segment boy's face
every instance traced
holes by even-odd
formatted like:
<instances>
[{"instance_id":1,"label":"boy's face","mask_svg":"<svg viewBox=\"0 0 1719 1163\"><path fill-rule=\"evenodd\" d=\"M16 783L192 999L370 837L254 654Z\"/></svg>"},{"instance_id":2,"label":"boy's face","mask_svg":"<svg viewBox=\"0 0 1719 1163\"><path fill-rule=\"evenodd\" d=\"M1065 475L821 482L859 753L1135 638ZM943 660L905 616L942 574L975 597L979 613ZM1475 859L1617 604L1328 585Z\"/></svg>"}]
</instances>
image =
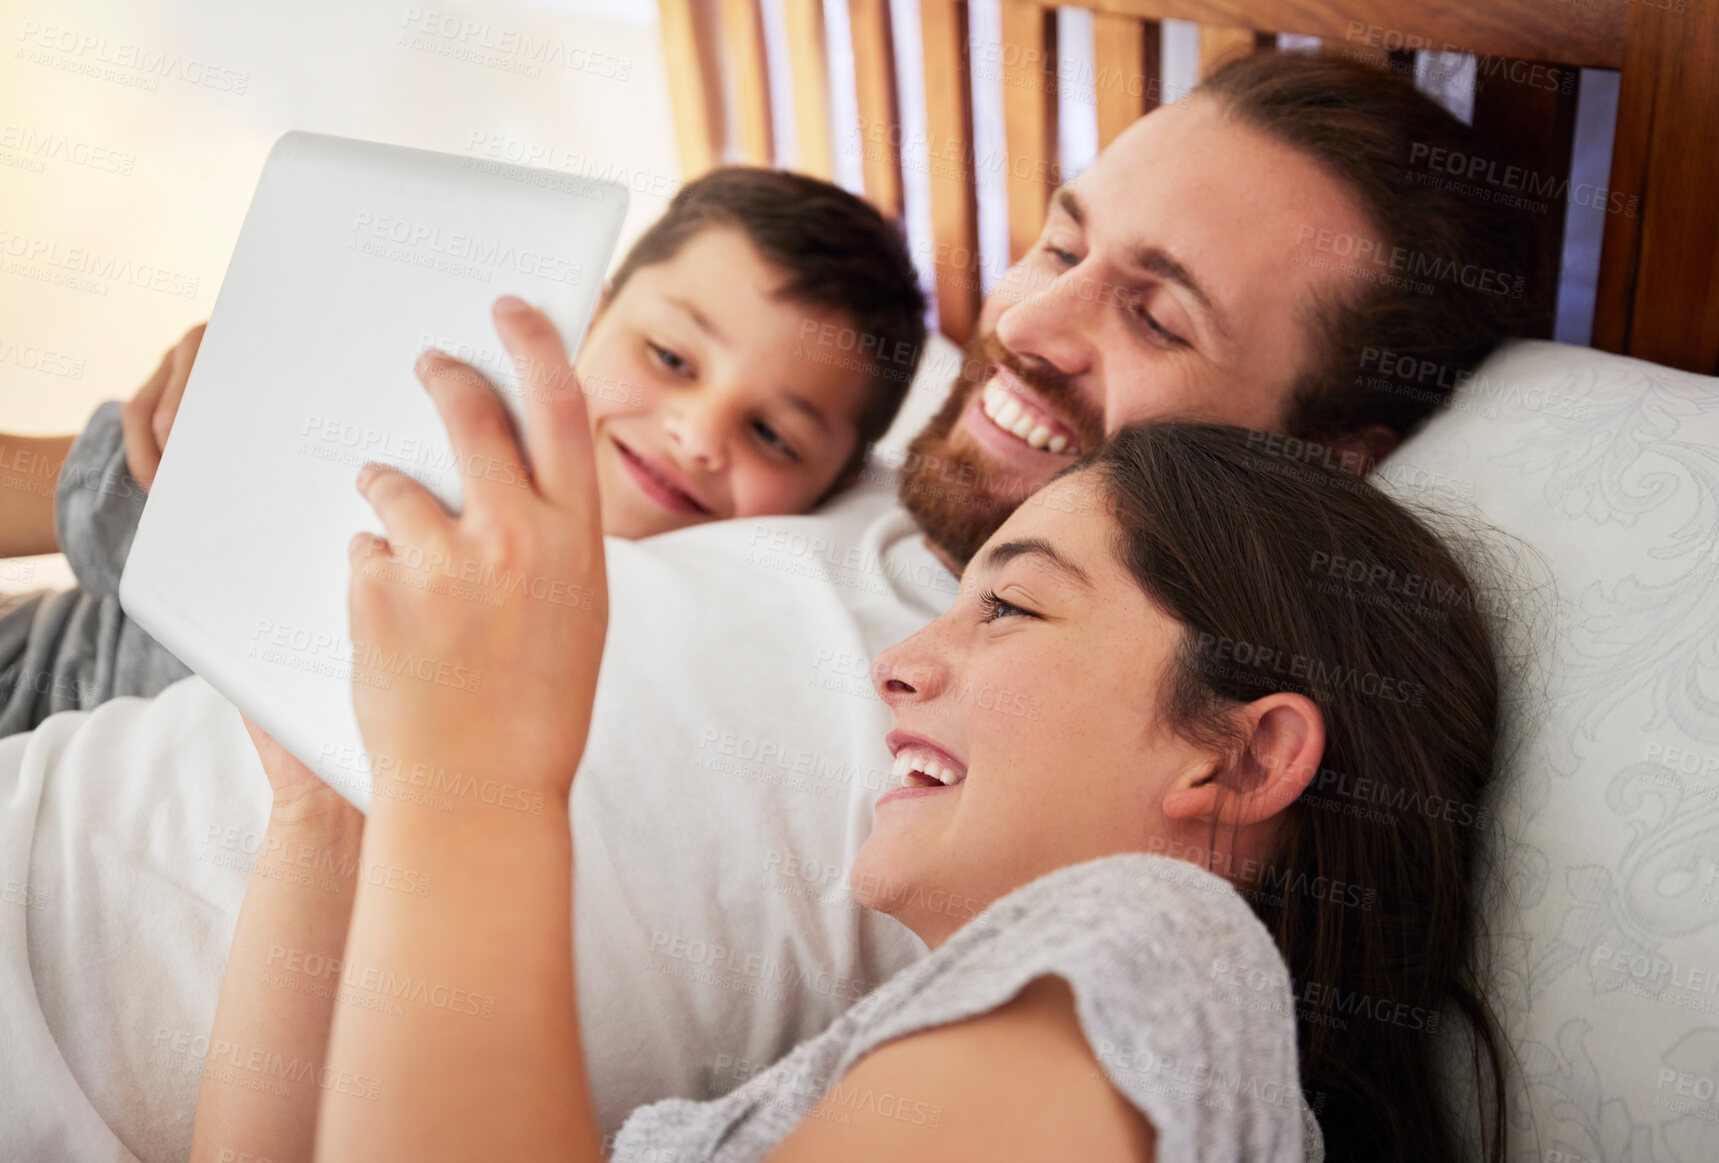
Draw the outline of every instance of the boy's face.
<instances>
[{"instance_id":1,"label":"boy's face","mask_svg":"<svg viewBox=\"0 0 1719 1163\"><path fill-rule=\"evenodd\" d=\"M841 317L774 296L786 277L764 261L739 229L715 227L695 235L672 260L640 268L601 310L576 362L591 417L605 534L639 538L715 519L807 511L826 492L857 444L856 418L874 385L870 373L806 358L800 337L828 324L846 325Z\"/></svg>"}]
</instances>

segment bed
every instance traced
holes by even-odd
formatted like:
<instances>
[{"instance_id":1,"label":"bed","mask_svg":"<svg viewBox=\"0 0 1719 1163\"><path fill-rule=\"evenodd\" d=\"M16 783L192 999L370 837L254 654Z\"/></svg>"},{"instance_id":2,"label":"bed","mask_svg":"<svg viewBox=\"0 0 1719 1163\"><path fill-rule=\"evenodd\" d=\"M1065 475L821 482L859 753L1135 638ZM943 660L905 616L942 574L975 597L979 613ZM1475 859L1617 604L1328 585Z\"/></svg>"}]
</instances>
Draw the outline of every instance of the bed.
<instances>
[{"instance_id":1,"label":"bed","mask_svg":"<svg viewBox=\"0 0 1719 1163\"><path fill-rule=\"evenodd\" d=\"M1165 20L1196 23L1201 74L1235 54L1268 49L1286 36L1318 38L1318 48L1412 71L1428 53L1472 53L1489 79L1474 95L1473 122L1497 144L1497 157L1534 175L1551 208L1536 221L1547 255L1558 256L1570 193L1607 204L1592 319L1591 346L1706 375L1719 371L1719 158L1711 128L1719 112L1719 6L1708 0L1076 0L1092 13L1098 145L1177 90L1165 84ZM846 28L829 27L823 0L658 0L683 174L690 178L724 160L770 165L792 156L795 168L831 177L840 137L863 129L863 192L889 216L903 214L904 165L927 176L932 243L923 256L933 268L940 330L959 344L967 338L981 302L979 217L974 166L973 69L1000 74L1007 149L1008 249L1016 256L1036 237L1053 185L1058 119L1056 7L1031 0L1000 0L1000 39L976 54L973 15L966 0L920 0L917 30L899 30L891 0L848 0ZM1569 185L1578 86L1543 84L1551 69L1619 72L1615 144L1604 190ZM850 59L856 125L834 125L831 81L845 83ZM897 39L916 31L923 77L902 76ZM903 95L923 91L924 124L920 134L903 134ZM1538 288L1539 322L1530 337L1550 337L1556 281ZM794 141L775 140L773 104L792 103ZM968 165L925 165L925 141L942 157L967 157Z\"/></svg>"}]
</instances>

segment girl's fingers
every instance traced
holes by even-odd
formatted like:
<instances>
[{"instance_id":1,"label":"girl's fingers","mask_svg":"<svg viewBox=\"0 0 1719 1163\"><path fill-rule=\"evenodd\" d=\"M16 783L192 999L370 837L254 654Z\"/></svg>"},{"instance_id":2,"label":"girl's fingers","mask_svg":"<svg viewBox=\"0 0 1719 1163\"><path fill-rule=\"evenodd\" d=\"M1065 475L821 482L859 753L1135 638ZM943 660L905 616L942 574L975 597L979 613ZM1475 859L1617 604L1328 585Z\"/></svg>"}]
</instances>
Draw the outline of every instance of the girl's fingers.
<instances>
[{"instance_id":1,"label":"girl's fingers","mask_svg":"<svg viewBox=\"0 0 1719 1163\"><path fill-rule=\"evenodd\" d=\"M559 507L594 521L599 521L592 445L585 399L558 332L546 316L515 297L505 296L495 304L494 315L499 335L515 361L524 393L527 420L525 442L539 493Z\"/></svg>"},{"instance_id":2,"label":"girl's fingers","mask_svg":"<svg viewBox=\"0 0 1719 1163\"><path fill-rule=\"evenodd\" d=\"M391 547L387 539L367 532L360 532L354 534L349 540L348 546L349 562L355 566L363 565L373 559L385 559L391 556Z\"/></svg>"},{"instance_id":3,"label":"girl's fingers","mask_svg":"<svg viewBox=\"0 0 1719 1163\"><path fill-rule=\"evenodd\" d=\"M431 493L418 482L397 469L372 463L364 465L358 476L358 488L383 523L387 539L383 544L424 547L440 546L448 542L454 520Z\"/></svg>"},{"instance_id":4,"label":"girl's fingers","mask_svg":"<svg viewBox=\"0 0 1719 1163\"><path fill-rule=\"evenodd\" d=\"M475 369L437 350L428 350L420 356L415 369L422 383L429 391L449 435L467 505L491 503L506 498L512 490L530 487L524 455L513 433L510 421L493 387Z\"/></svg>"}]
</instances>

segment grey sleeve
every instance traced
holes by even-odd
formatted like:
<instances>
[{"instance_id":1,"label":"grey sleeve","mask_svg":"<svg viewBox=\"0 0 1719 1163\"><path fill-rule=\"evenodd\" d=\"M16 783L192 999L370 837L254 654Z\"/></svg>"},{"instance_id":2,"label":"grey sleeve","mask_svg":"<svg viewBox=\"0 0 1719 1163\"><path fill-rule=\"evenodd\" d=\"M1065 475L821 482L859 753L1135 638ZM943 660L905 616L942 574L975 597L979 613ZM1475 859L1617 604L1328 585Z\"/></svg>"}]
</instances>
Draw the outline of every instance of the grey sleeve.
<instances>
[{"instance_id":1,"label":"grey sleeve","mask_svg":"<svg viewBox=\"0 0 1719 1163\"><path fill-rule=\"evenodd\" d=\"M1109 1080L1155 1126L1159 1159L1223 1163L1317 1163L1325 1153L1317 1121L1300 1087L1294 1004L1289 973L1270 935L1232 885L1189 862L1131 853L1061 869L993 904L963 949L962 932L953 937L938 980L922 982L911 1001L866 1032L843 1058L837 1078L872 1047L905 1034L984 1013L1003 1005L1038 976L1056 975L1069 982L1085 1038Z\"/></svg>"},{"instance_id":2,"label":"grey sleeve","mask_svg":"<svg viewBox=\"0 0 1719 1163\"><path fill-rule=\"evenodd\" d=\"M619 1163L755 1163L767 1156L867 1052L892 1039L985 1014L1006 1004L1035 979L1052 974L1070 983L1082 1032L1107 1079L1154 1126L1158 1159L1185 1163L1323 1163L1322 1133L1300 1082L1294 1009L1289 974L1271 936L1233 886L1191 863L1134 852L1055 870L993 903L928 957L904 969L786 1057L721 1098L702 1102L671 1098L637 1109L619 1133L613 1158ZM940 1125L940 1107L894 1096L891 1116L930 1127Z\"/></svg>"},{"instance_id":3,"label":"grey sleeve","mask_svg":"<svg viewBox=\"0 0 1719 1163\"><path fill-rule=\"evenodd\" d=\"M131 474L126 459L119 400L100 405L81 434L75 439L60 473L55 502L55 533L82 590L96 598L116 597L120 579L146 499L145 489Z\"/></svg>"},{"instance_id":4,"label":"grey sleeve","mask_svg":"<svg viewBox=\"0 0 1719 1163\"><path fill-rule=\"evenodd\" d=\"M46 595L26 609L14 610L0 625L0 735L32 729L50 714L65 710L88 710L116 696L152 696L190 674L189 669L127 616L118 603L118 585L147 495L127 467L120 416L121 402L102 403L73 444L60 473L55 502L56 535L78 581L77 589Z\"/></svg>"}]
</instances>

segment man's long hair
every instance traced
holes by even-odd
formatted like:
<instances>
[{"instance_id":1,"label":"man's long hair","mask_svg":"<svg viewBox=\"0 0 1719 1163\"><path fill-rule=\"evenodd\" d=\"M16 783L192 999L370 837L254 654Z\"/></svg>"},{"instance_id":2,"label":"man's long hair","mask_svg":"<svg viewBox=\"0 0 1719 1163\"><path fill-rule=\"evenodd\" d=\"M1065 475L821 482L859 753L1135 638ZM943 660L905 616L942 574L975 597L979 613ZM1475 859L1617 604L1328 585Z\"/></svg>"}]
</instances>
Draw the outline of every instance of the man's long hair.
<instances>
[{"instance_id":1,"label":"man's long hair","mask_svg":"<svg viewBox=\"0 0 1719 1163\"><path fill-rule=\"evenodd\" d=\"M1505 338L1525 333L1544 276L1534 230L1525 228L1524 215L1493 198L1502 192L1450 177L1453 159L1496 159L1499 155L1483 136L1425 95L1406 76L1341 57L1259 52L1217 69L1195 92L1217 101L1235 118L1314 159L1353 194L1385 244L1377 251L1357 240L1324 238L1310 229L1302 244L1310 258L1350 275L1350 292L1326 299L1306 321L1316 335L1315 361L1295 385L1285 431L1307 439L1330 439L1380 424L1404 438L1447 402L1454 387Z\"/></svg>"}]
</instances>

